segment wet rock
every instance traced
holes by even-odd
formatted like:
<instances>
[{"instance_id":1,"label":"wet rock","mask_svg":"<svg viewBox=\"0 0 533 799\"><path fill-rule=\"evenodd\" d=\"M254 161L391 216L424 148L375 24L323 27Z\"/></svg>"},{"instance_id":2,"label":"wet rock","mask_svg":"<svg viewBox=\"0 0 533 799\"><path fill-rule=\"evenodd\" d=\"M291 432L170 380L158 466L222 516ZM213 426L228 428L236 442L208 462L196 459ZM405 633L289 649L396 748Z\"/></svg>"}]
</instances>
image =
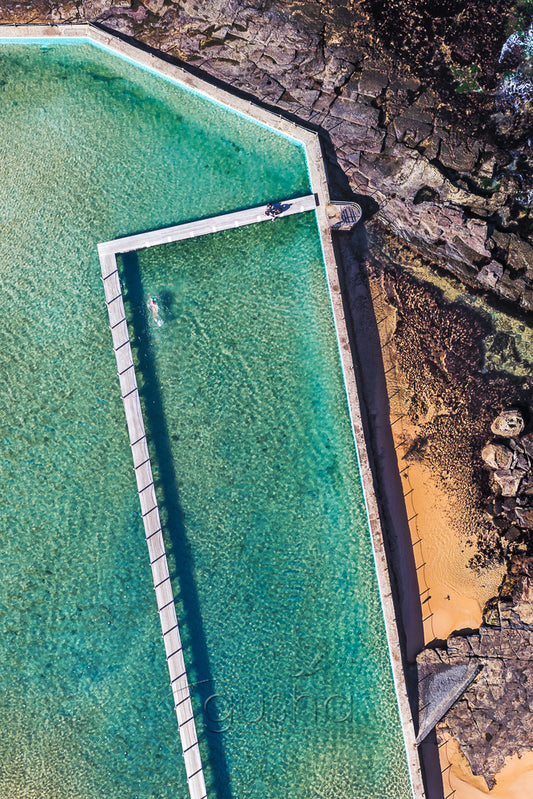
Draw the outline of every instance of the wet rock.
<instances>
[{"instance_id":1,"label":"wet rock","mask_svg":"<svg viewBox=\"0 0 533 799\"><path fill-rule=\"evenodd\" d=\"M499 263L495 261L491 261L490 263L482 267L477 276L477 281L484 287L488 289L494 289L498 283L503 274L503 266Z\"/></svg>"},{"instance_id":2,"label":"wet rock","mask_svg":"<svg viewBox=\"0 0 533 799\"><path fill-rule=\"evenodd\" d=\"M533 433L529 433L520 437L520 439L516 443L517 448L526 454L529 458L533 459Z\"/></svg>"},{"instance_id":3,"label":"wet rock","mask_svg":"<svg viewBox=\"0 0 533 799\"><path fill-rule=\"evenodd\" d=\"M513 453L507 446L500 444L487 444L483 449L481 455L484 462L492 469L509 469L513 461Z\"/></svg>"},{"instance_id":4,"label":"wet rock","mask_svg":"<svg viewBox=\"0 0 533 799\"><path fill-rule=\"evenodd\" d=\"M533 529L533 507L517 507L515 510L516 519L520 526L529 530Z\"/></svg>"},{"instance_id":5,"label":"wet rock","mask_svg":"<svg viewBox=\"0 0 533 799\"><path fill-rule=\"evenodd\" d=\"M518 469L498 469L493 474L494 480L500 488L502 496L507 497L515 497L518 493L521 482L526 473L524 470Z\"/></svg>"},{"instance_id":6,"label":"wet rock","mask_svg":"<svg viewBox=\"0 0 533 799\"><path fill-rule=\"evenodd\" d=\"M520 435L524 428L524 420L520 412L515 409L508 409L499 414L493 422L491 426L492 432L496 435L509 438Z\"/></svg>"}]
</instances>

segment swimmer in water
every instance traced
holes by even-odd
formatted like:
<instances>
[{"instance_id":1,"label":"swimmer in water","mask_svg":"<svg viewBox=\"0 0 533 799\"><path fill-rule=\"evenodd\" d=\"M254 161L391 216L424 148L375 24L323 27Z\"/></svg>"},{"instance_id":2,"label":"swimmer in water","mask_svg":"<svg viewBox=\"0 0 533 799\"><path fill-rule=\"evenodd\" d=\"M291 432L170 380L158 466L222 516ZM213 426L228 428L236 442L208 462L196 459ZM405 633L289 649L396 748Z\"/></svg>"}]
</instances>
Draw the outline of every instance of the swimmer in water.
<instances>
[{"instance_id":1,"label":"swimmer in water","mask_svg":"<svg viewBox=\"0 0 533 799\"><path fill-rule=\"evenodd\" d=\"M159 312L159 307L156 301L153 297L149 298L148 306L152 313L154 321L158 322L157 321L157 317Z\"/></svg>"},{"instance_id":2,"label":"swimmer in water","mask_svg":"<svg viewBox=\"0 0 533 799\"><path fill-rule=\"evenodd\" d=\"M155 322L159 327L163 324L162 320L158 318L159 308L157 301L151 295L148 302L148 306L152 313Z\"/></svg>"}]
</instances>

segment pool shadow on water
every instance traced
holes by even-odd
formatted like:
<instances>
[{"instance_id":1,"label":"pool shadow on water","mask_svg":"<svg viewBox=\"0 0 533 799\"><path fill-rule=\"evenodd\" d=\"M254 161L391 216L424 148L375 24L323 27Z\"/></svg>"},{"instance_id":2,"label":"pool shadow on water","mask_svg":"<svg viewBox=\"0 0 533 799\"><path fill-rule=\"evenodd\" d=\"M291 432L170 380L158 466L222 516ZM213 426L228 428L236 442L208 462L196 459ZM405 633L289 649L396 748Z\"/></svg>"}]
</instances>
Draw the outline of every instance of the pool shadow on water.
<instances>
[{"instance_id":1,"label":"pool shadow on water","mask_svg":"<svg viewBox=\"0 0 533 799\"><path fill-rule=\"evenodd\" d=\"M215 714L212 701L208 701L215 693L215 684L211 671L207 646L201 615L199 598L193 574L193 561L183 521L183 515L179 500L178 484L173 462L170 436L166 421L159 380L157 375L154 357L146 322L145 296L137 253L133 252L121 256L122 264L121 275L126 289L125 304L129 305L134 347L137 351L140 371L145 385L139 390L144 400L144 415L148 436L155 452L157 475L158 500L167 517L164 527L170 540L176 565L176 576L184 609L185 625L193 660L193 665L199 680L192 684L191 693L201 705L203 724L198 736L206 741L209 759L215 783L208 787L208 792L216 795L217 799L232 799L229 772L220 731L221 725ZM209 706L209 719L205 714ZM166 298L169 305L171 298Z\"/></svg>"}]
</instances>

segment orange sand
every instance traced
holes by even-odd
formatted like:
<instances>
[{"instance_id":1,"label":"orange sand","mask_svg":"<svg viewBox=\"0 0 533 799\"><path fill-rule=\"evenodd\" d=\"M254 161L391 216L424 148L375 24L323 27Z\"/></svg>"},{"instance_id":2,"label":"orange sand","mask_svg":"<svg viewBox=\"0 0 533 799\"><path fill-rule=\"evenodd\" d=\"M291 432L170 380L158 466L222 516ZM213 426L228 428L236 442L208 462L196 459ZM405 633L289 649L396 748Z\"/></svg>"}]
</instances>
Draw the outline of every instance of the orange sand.
<instances>
[{"instance_id":1,"label":"orange sand","mask_svg":"<svg viewBox=\"0 0 533 799\"><path fill-rule=\"evenodd\" d=\"M507 759L503 768L496 776L496 785L489 791L484 779L473 775L466 759L461 753L455 740L450 738L448 742L441 748L441 765L444 770L449 764L451 766L444 774L444 781L445 795L454 790L453 799L510 799L522 799L533 796L533 752L524 753L521 757L515 756Z\"/></svg>"},{"instance_id":2,"label":"orange sand","mask_svg":"<svg viewBox=\"0 0 533 799\"><path fill-rule=\"evenodd\" d=\"M376 304L376 312L382 323L379 328L389 396L392 429L404 491L421 597L425 643L445 639L455 630L476 629L481 625L484 604L496 594L505 573L504 565L476 571L469 566L469 562L476 552L476 548L465 544L467 536L460 525L461 513L454 513L456 500L453 490L446 490L439 478L420 460L404 460L403 456L419 432L407 417L408 403L402 397L404 386L397 370L398 360L393 343L396 320L395 310L384 301L379 283L373 293L381 298ZM495 787L489 792L484 778L474 776L456 741L451 739L439 749L445 797L453 794L453 799L522 799L533 796L533 752L509 759L497 777Z\"/></svg>"},{"instance_id":3,"label":"orange sand","mask_svg":"<svg viewBox=\"0 0 533 799\"><path fill-rule=\"evenodd\" d=\"M467 546L457 521L452 519L454 498L453 492L445 490L423 460L403 460L403 456L420 432L407 416L409 401L402 396L406 388L403 377L398 371L399 360L395 348L396 311L384 298L379 278L372 290L377 318L381 320L379 330L390 405L391 425L400 470L404 484L404 491L416 563L424 622L424 643L439 639L446 639L453 631L469 628L476 629L481 625L484 604L496 594L505 572L503 566L476 572L468 565L476 550ZM437 412L435 408L428 408L428 417Z\"/></svg>"},{"instance_id":4,"label":"orange sand","mask_svg":"<svg viewBox=\"0 0 533 799\"><path fill-rule=\"evenodd\" d=\"M417 571L423 611L425 641L444 639L453 631L468 628L478 628L482 620L482 610L486 601L496 594L505 570L503 566L484 570L480 573L473 571L467 564L476 550L465 545L450 517L449 498L430 471L423 463L410 461L409 468L402 474L405 494L413 489L406 498L408 517L416 516L409 522L417 566L424 563ZM520 799L533 796L533 752L507 759L504 769L496 776L496 784L490 792L484 779L473 775L466 759L461 753L455 739L451 739L439 749L445 797L453 792L453 799ZM400 470L407 464L399 458Z\"/></svg>"},{"instance_id":5,"label":"orange sand","mask_svg":"<svg viewBox=\"0 0 533 799\"><path fill-rule=\"evenodd\" d=\"M429 469L419 462L409 461L409 467L403 474L405 488L404 494L413 489L406 499L408 518L414 517L410 523L416 563L423 610L425 643L437 639L446 639L453 631L470 628L477 629L481 623L483 607L488 600L496 594L505 572L504 565L476 572L468 564L476 550L466 544L450 517L449 503L453 499L444 493ZM400 460L400 469L406 464Z\"/></svg>"}]
</instances>

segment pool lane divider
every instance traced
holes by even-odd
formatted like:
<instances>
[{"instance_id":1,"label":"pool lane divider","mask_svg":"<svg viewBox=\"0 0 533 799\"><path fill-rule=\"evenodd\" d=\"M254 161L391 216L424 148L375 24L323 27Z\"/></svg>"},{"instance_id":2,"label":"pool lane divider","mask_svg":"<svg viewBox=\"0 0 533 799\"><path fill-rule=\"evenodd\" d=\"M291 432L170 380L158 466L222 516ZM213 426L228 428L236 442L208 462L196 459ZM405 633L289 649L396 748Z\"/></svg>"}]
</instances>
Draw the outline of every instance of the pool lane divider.
<instances>
[{"instance_id":1,"label":"pool lane divider","mask_svg":"<svg viewBox=\"0 0 533 799\"><path fill-rule=\"evenodd\" d=\"M188 783L191 799L206 799L207 794L194 715L175 606L144 423L130 341L116 256L131 251L182 240L219 231L270 220L267 205L118 239L98 245L101 272L121 392L126 418L141 511L161 626ZM294 200L288 200L280 204L285 207L282 216L313 210L317 207L314 194Z\"/></svg>"}]
</instances>

